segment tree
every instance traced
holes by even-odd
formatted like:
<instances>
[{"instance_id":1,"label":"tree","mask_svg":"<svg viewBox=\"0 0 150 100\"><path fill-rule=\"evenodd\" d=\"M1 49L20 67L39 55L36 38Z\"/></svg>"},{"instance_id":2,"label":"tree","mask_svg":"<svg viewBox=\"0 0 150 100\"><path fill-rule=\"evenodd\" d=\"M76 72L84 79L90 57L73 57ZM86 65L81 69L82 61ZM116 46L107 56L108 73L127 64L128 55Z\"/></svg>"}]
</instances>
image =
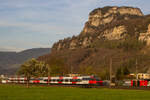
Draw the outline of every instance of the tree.
<instances>
[{"instance_id":1,"label":"tree","mask_svg":"<svg viewBox=\"0 0 150 100\"><path fill-rule=\"evenodd\" d=\"M126 76L130 74L130 72L127 66L126 66L122 68L118 68L116 74L116 76L117 80L122 80L120 79L126 78Z\"/></svg>"},{"instance_id":2,"label":"tree","mask_svg":"<svg viewBox=\"0 0 150 100\"><path fill-rule=\"evenodd\" d=\"M98 76L103 80L107 80L110 79L110 73L108 69L101 69L103 70L99 70L96 74Z\"/></svg>"},{"instance_id":3,"label":"tree","mask_svg":"<svg viewBox=\"0 0 150 100\"><path fill-rule=\"evenodd\" d=\"M80 67L80 73L83 74L89 75L94 74L95 71L94 70L92 66L83 66L85 67Z\"/></svg>"},{"instance_id":4,"label":"tree","mask_svg":"<svg viewBox=\"0 0 150 100\"><path fill-rule=\"evenodd\" d=\"M29 87L29 81L31 77L39 77L40 75L40 77L44 76L48 76L50 72L49 73L50 69L49 65L46 64L46 63L39 61L38 61L34 58L33 58L29 60L28 61L21 65L21 67L18 72L19 75L24 75L26 77L27 81L27 87Z\"/></svg>"},{"instance_id":5,"label":"tree","mask_svg":"<svg viewBox=\"0 0 150 100\"><path fill-rule=\"evenodd\" d=\"M51 73L50 74L54 76L67 74L68 73L68 69L64 62L64 59L53 57L55 58L51 58L48 63L50 65L50 69Z\"/></svg>"},{"instance_id":6,"label":"tree","mask_svg":"<svg viewBox=\"0 0 150 100\"><path fill-rule=\"evenodd\" d=\"M123 69L123 75L129 75L130 73L130 72L127 66L126 65Z\"/></svg>"},{"instance_id":7,"label":"tree","mask_svg":"<svg viewBox=\"0 0 150 100\"><path fill-rule=\"evenodd\" d=\"M51 75L50 74L50 66L44 62L40 61L38 61L36 66L34 67L36 67L35 70L36 73L35 74L36 77L43 77Z\"/></svg>"},{"instance_id":8,"label":"tree","mask_svg":"<svg viewBox=\"0 0 150 100\"><path fill-rule=\"evenodd\" d=\"M123 74L122 73L122 69L120 68L118 68L116 74L116 79L118 80L122 79Z\"/></svg>"},{"instance_id":9,"label":"tree","mask_svg":"<svg viewBox=\"0 0 150 100\"><path fill-rule=\"evenodd\" d=\"M32 59L28 61L21 65L21 67L18 72L19 75L24 75L25 76L27 80L26 79L27 83L27 87L29 87L29 81L32 75L33 77L35 75L34 71L35 73L35 67L37 63L37 60L33 58Z\"/></svg>"}]
</instances>

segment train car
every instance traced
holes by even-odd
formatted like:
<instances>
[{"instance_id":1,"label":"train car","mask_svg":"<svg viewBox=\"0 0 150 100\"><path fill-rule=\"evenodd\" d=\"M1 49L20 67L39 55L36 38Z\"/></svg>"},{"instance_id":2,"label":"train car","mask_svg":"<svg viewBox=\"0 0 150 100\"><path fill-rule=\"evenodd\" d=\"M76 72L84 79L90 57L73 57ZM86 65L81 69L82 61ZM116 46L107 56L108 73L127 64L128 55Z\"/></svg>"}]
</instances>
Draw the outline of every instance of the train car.
<instances>
[{"instance_id":1,"label":"train car","mask_svg":"<svg viewBox=\"0 0 150 100\"><path fill-rule=\"evenodd\" d=\"M23 77L6 77L2 79L2 83L26 83L27 79Z\"/></svg>"},{"instance_id":2,"label":"train car","mask_svg":"<svg viewBox=\"0 0 150 100\"><path fill-rule=\"evenodd\" d=\"M31 77L33 78L30 78L29 83L34 84L38 84L43 83L43 77L35 78Z\"/></svg>"},{"instance_id":3,"label":"train car","mask_svg":"<svg viewBox=\"0 0 150 100\"><path fill-rule=\"evenodd\" d=\"M43 79L43 83L56 84L72 85L101 85L102 86L103 85L103 81L100 81L97 77L91 76L86 76L72 77L64 77L60 76L62 77L44 77Z\"/></svg>"},{"instance_id":4,"label":"train car","mask_svg":"<svg viewBox=\"0 0 150 100\"><path fill-rule=\"evenodd\" d=\"M125 86L131 86L131 80L128 80L124 81L122 85Z\"/></svg>"},{"instance_id":5,"label":"train car","mask_svg":"<svg viewBox=\"0 0 150 100\"><path fill-rule=\"evenodd\" d=\"M49 84L54 85L52 84L67 85L88 85L92 86L93 85L98 86L102 86L104 85L103 81L99 80L99 78L94 76L80 76L68 77L64 76L60 76L58 77L46 77L34 78L30 78L29 83L32 84ZM21 77L12 77L10 78L6 78L2 79L2 83L17 83L22 84L20 83L25 84L27 82L27 78Z\"/></svg>"},{"instance_id":6,"label":"train car","mask_svg":"<svg viewBox=\"0 0 150 100\"><path fill-rule=\"evenodd\" d=\"M140 87L143 86L149 86L149 81L147 80L131 80L131 86L136 86Z\"/></svg>"},{"instance_id":7,"label":"train car","mask_svg":"<svg viewBox=\"0 0 150 100\"><path fill-rule=\"evenodd\" d=\"M129 80L131 81L127 80L129 81L124 81L124 82L123 86L127 86L136 87L145 87L150 86L150 80Z\"/></svg>"}]
</instances>

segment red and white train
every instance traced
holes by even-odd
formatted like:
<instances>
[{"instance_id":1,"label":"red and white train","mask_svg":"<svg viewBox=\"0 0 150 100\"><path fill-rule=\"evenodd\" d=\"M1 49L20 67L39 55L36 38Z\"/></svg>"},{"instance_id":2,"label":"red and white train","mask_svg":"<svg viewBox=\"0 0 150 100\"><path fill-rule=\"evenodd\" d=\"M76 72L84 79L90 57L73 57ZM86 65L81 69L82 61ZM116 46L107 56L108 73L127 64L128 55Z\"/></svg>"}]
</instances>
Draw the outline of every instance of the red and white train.
<instances>
[{"instance_id":1,"label":"red and white train","mask_svg":"<svg viewBox=\"0 0 150 100\"><path fill-rule=\"evenodd\" d=\"M58 77L44 77L34 78L30 78L29 83L33 83L46 84L58 84L62 85L60 84L65 85L94 85L103 86L104 84L105 83L98 78L99 77L91 76L83 76L67 77L62 76ZM10 78L4 78L2 79L2 83L17 83L22 84L20 83L25 84L27 82L27 78L23 77L12 77Z\"/></svg>"},{"instance_id":2,"label":"red and white train","mask_svg":"<svg viewBox=\"0 0 150 100\"><path fill-rule=\"evenodd\" d=\"M147 79L143 80L129 80L124 82L123 86L127 86L136 87L147 87L148 86L149 88L150 84L150 80L145 80Z\"/></svg>"}]
</instances>

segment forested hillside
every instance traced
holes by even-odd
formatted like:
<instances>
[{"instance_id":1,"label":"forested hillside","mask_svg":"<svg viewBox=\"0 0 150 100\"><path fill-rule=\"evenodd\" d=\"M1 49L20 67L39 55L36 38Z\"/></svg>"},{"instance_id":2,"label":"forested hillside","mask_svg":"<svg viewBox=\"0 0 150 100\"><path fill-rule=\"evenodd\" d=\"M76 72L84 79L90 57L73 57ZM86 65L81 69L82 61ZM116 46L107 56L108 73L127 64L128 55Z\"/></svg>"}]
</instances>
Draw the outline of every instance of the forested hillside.
<instances>
[{"instance_id":1,"label":"forested hillside","mask_svg":"<svg viewBox=\"0 0 150 100\"><path fill-rule=\"evenodd\" d=\"M150 68L150 32L150 15L144 15L140 9L139 8L127 7L120 7L112 6L114 7L110 7L98 8L90 12L88 21L86 22L84 27L80 34L76 36L70 37L63 40L60 40L53 45L51 53L47 55L39 57L39 60L44 61L49 64L52 69L56 68L63 73L68 73L72 72L76 73L93 74L91 73L96 74L102 77L104 77L109 73L110 59L112 59L112 64L113 72L114 76L116 72L119 68L120 69L128 68L130 72L135 72L135 67L138 66L137 70L139 71L137 72L149 72Z\"/></svg>"},{"instance_id":2,"label":"forested hillside","mask_svg":"<svg viewBox=\"0 0 150 100\"><path fill-rule=\"evenodd\" d=\"M16 70L18 70L21 64L25 62L27 60L32 58L36 58L43 55L50 53L50 48L33 48L35 49L30 49L19 52L0 52L0 74L15 74Z\"/></svg>"}]
</instances>

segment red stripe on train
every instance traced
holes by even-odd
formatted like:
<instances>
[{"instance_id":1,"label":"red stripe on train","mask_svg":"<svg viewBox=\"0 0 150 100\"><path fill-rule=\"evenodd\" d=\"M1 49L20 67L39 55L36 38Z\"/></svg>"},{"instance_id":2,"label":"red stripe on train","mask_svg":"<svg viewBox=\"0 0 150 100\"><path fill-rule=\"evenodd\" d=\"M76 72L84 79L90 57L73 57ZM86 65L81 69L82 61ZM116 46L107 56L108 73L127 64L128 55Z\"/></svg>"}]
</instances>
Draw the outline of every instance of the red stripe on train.
<instances>
[{"instance_id":1,"label":"red stripe on train","mask_svg":"<svg viewBox=\"0 0 150 100\"><path fill-rule=\"evenodd\" d=\"M20 77L18 75L18 83L20 83Z\"/></svg>"},{"instance_id":2,"label":"red stripe on train","mask_svg":"<svg viewBox=\"0 0 150 100\"><path fill-rule=\"evenodd\" d=\"M47 84L51 82L50 81L51 77L49 75L48 78Z\"/></svg>"},{"instance_id":3,"label":"red stripe on train","mask_svg":"<svg viewBox=\"0 0 150 100\"><path fill-rule=\"evenodd\" d=\"M98 82L94 80L89 80L89 84L96 84Z\"/></svg>"},{"instance_id":4,"label":"red stripe on train","mask_svg":"<svg viewBox=\"0 0 150 100\"><path fill-rule=\"evenodd\" d=\"M40 80L34 80L33 83L40 83Z\"/></svg>"},{"instance_id":5,"label":"red stripe on train","mask_svg":"<svg viewBox=\"0 0 150 100\"><path fill-rule=\"evenodd\" d=\"M59 77L59 80L63 80L63 77ZM62 81L58 81L59 84L62 84Z\"/></svg>"},{"instance_id":6,"label":"red stripe on train","mask_svg":"<svg viewBox=\"0 0 150 100\"><path fill-rule=\"evenodd\" d=\"M77 79L79 77L73 77L73 80ZM76 84L78 82L73 81L72 84Z\"/></svg>"},{"instance_id":7,"label":"red stripe on train","mask_svg":"<svg viewBox=\"0 0 150 100\"><path fill-rule=\"evenodd\" d=\"M140 86L147 86L148 85L148 81L146 80L140 80L139 83L140 81Z\"/></svg>"}]
</instances>

